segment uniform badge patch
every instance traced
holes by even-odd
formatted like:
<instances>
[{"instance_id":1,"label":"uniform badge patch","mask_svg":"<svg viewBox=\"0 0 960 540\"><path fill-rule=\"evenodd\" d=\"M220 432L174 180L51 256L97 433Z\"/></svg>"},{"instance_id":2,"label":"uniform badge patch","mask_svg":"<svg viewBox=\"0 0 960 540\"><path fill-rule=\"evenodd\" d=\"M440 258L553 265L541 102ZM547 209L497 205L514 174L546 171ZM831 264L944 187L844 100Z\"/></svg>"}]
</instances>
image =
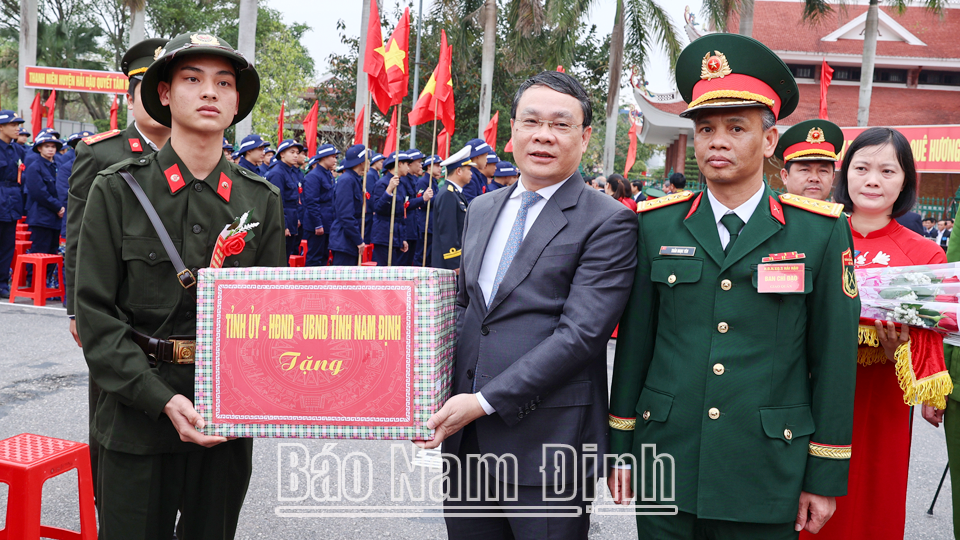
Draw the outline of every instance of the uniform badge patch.
<instances>
[{"instance_id":1,"label":"uniform badge patch","mask_svg":"<svg viewBox=\"0 0 960 540\"><path fill-rule=\"evenodd\" d=\"M142 145L139 139L135 138L128 139L130 148L132 152L138 152L138 153L143 151Z\"/></svg>"},{"instance_id":2,"label":"uniform badge patch","mask_svg":"<svg viewBox=\"0 0 960 540\"><path fill-rule=\"evenodd\" d=\"M855 275L853 256L850 248L842 253L842 271L843 291L849 298L858 298L858 288Z\"/></svg>"},{"instance_id":3,"label":"uniform badge patch","mask_svg":"<svg viewBox=\"0 0 960 540\"><path fill-rule=\"evenodd\" d=\"M218 185L217 192L226 202L229 202L232 188L232 181L224 174L226 173L221 172Z\"/></svg>"},{"instance_id":4,"label":"uniform badge patch","mask_svg":"<svg viewBox=\"0 0 960 540\"><path fill-rule=\"evenodd\" d=\"M164 171L164 173L171 191L171 193L175 193L184 187L185 187L185 182L177 164L175 164Z\"/></svg>"}]
</instances>

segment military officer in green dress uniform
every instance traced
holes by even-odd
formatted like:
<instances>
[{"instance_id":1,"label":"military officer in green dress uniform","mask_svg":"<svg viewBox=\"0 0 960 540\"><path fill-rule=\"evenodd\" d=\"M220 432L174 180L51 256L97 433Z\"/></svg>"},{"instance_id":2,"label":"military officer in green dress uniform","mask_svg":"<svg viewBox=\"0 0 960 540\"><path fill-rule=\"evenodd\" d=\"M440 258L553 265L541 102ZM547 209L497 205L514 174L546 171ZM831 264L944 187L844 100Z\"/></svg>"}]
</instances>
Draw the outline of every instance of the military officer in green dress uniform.
<instances>
[{"instance_id":1,"label":"military officer in green dress uniform","mask_svg":"<svg viewBox=\"0 0 960 540\"><path fill-rule=\"evenodd\" d=\"M837 125L827 120L813 119L796 124L787 130L779 139L775 154L776 158L784 163L780 173L781 180L789 193L819 200L825 200L829 197L835 177L835 165L843 145L843 132Z\"/></svg>"},{"instance_id":2,"label":"military officer in green dress uniform","mask_svg":"<svg viewBox=\"0 0 960 540\"><path fill-rule=\"evenodd\" d=\"M241 253L227 257L222 266L283 266L284 240L281 203L277 189L256 174L227 161L221 150L223 130L249 115L259 95L259 77L252 64L221 39L207 34L187 33L174 38L160 50L144 76L139 97L145 109L155 120L171 128L170 142L158 152L125 161L101 172L91 186L80 230L76 262L76 318L91 376L102 390L92 428L102 446L99 458L100 490L100 539L169 538L179 509L182 539L233 538L251 472L252 440L207 436L197 430L205 424L194 408L194 359L197 305L195 279L198 269L209 265L219 232L246 212L259 225ZM121 170L126 170L139 184L172 240L169 252Z\"/></svg>"},{"instance_id":3,"label":"military officer in green dress uniform","mask_svg":"<svg viewBox=\"0 0 960 540\"><path fill-rule=\"evenodd\" d=\"M140 97L140 83L147 68L153 61L156 53L167 43L167 39L147 39L130 47L121 60L121 68L129 80L127 99L129 110L135 120L124 130L112 130L85 138L76 145L76 157L68 182L68 198L66 224L64 266L64 277L66 284L66 309L70 319L69 330L80 347L82 342L78 334L75 319L75 297L76 249L88 192L98 172L127 159L149 155L156 151L168 141L170 130L149 116L144 109ZM97 469L99 445L91 430L89 440L92 470L96 494L98 483ZM100 391L92 377L89 382L89 418L92 423Z\"/></svg>"},{"instance_id":4,"label":"military officer in green dress uniform","mask_svg":"<svg viewBox=\"0 0 960 540\"><path fill-rule=\"evenodd\" d=\"M470 159L470 150L465 147L439 165L447 169L447 176L444 188L439 191L434 211L435 231L432 240L431 267L450 269L459 272L462 252L462 236L467 206L467 202L463 194L464 188L472 179L471 166L475 165Z\"/></svg>"},{"instance_id":5,"label":"military officer in green dress uniform","mask_svg":"<svg viewBox=\"0 0 960 540\"><path fill-rule=\"evenodd\" d=\"M607 483L619 503L636 493L646 515L636 516L640 539L795 539L802 528L816 533L835 509L835 497L845 495L851 445L859 302L853 271L851 232L839 206L788 194L778 197L763 181L763 160L773 155L778 140L775 121L792 113L798 102L798 88L787 66L771 50L752 38L729 34L711 34L689 44L676 63L676 81L688 108L682 115L693 119L695 155L708 187L701 193L684 192L644 202L639 209L638 266L631 297L620 324L610 403L611 451L628 459L611 468Z\"/></svg>"}]
</instances>

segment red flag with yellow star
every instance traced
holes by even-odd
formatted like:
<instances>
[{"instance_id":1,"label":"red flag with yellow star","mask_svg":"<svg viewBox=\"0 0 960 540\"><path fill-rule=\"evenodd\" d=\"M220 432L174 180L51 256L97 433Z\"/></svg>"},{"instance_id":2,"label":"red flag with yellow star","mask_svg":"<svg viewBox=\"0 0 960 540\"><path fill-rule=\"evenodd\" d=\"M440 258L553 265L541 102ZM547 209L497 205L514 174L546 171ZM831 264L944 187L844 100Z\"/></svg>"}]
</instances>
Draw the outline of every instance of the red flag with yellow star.
<instances>
[{"instance_id":1,"label":"red flag with yellow star","mask_svg":"<svg viewBox=\"0 0 960 540\"><path fill-rule=\"evenodd\" d=\"M435 92L437 112L438 119L440 119L449 135L455 134L455 112L452 77L452 46L448 46L445 32L441 30L441 50L437 74L437 88Z\"/></svg>"},{"instance_id":2,"label":"red flag with yellow star","mask_svg":"<svg viewBox=\"0 0 960 540\"><path fill-rule=\"evenodd\" d=\"M386 114L391 104L389 81L384 59L384 46L379 12L376 0L371 2L367 34L367 40L364 56L364 72L368 74L368 86L373 100L381 111Z\"/></svg>"},{"instance_id":3,"label":"red flag with yellow star","mask_svg":"<svg viewBox=\"0 0 960 540\"><path fill-rule=\"evenodd\" d=\"M430 77L412 110L408 115L408 121L411 126L420 125L429 122L435 118L435 93L437 72L440 68L439 64Z\"/></svg>"},{"instance_id":4,"label":"red flag with yellow star","mask_svg":"<svg viewBox=\"0 0 960 540\"><path fill-rule=\"evenodd\" d=\"M408 59L410 22L409 18L409 8L405 8L404 13L393 32L383 53L384 63L388 77L391 100L391 105L401 104L403 99L408 94L409 78L409 57Z\"/></svg>"}]
</instances>

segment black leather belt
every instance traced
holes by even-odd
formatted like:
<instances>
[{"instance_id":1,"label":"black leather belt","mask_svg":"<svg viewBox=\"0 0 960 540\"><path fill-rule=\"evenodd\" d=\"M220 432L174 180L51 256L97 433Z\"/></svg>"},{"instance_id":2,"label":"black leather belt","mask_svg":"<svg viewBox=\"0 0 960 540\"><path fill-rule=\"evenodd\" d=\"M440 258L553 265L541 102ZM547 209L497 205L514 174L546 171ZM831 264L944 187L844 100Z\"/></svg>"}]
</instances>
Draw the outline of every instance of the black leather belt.
<instances>
[{"instance_id":1,"label":"black leather belt","mask_svg":"<svg viewBox=\"0 0 960 540\"><path fill-rule=\"evenodd\" d=\"M181 365L186 364L193 364L195 360L196 344L196 336L172 336L167 340L158 339L132 330L133 339L138 346L146 353L151 366L155 367L158 361Z\"/></svg>"}]
</instances>

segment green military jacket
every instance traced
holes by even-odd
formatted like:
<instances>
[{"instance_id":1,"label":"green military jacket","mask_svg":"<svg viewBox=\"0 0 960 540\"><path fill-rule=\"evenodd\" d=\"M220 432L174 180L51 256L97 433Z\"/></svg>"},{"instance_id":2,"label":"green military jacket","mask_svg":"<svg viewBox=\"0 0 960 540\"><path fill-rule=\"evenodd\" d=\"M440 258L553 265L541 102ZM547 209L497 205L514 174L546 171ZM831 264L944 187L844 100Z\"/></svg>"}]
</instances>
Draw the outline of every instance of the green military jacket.
<instances>
[{"instance_id":1,"label":"green military jacket","mask_svg":"<svg viewBox=\"0 0 960 540\"><path fill-rule=\"evenodd\" d=\"M825 496L845 495L852 433L859 300L853 275L852 239L847 220L792 206L812 200L785 195L781 200L766 186L761 202L741 231L728 256L724 255L714 214L706 192L678 194L644 203L639 214L638 266L631 297L620 324L610 402L611 450L618 455L633 454L638 460L634 478L645 480L642 493L701 518L761 523L793 522L801 490ZM758 266L767 256L798 251L804 277L802 293L758 294ZM667 473L663 490L653 484L653 455L669 454L674 459L675 483ZM840 214L837 204L813 202Z\"/></svg>"},{"instance_id":2,"label":"green military jacket","mask_svg":"<svg viewBox=\"0 0 960 540\"><path fill-rule=\"evenodd\" d=\"M69 182L65 253L64 260L64 280L68 283L66 305L68 315L75 315L75 300L76 250L80 229L89 190L99 172L113 165L130 158L146 156L155 152L141 135L133 122L126 130L113 130L85 138L76 146L76 156Z\"/></svg>"},{"instance_id":3,"label":"green military jacket","mask_svg":"<svg viewBox=\"0 0 960 540\"><path fill-rule=\"evenodd\" d=\"M105 448L137 455L195 450L198 446L183 442L162 409L176 393L194 399L194 366L161 363L151 368L145 354L131 339L131 328L159 339L196 334L196 287L183 288L153 226L133 192L116 171L125 167L137 180L156 209L187 268L196 269L208 266L219 232L248 210L252 221L261 224L251 231L256 234L241 253L224 259L223 267L284 266L285 250L282 206L277 188L259 176L222 158L214 171L205 180L194 179L169 144L156 153L120 163L100 172L90 189L78 242L77 267L76 317L91 377L102 390L91 431Z\"/></svg>"},{"instance_id":4,"label":"green military jacket","mask_svg":"<svg viewBox=\"0 0 960 540\"><path fill-rule=\"evenodd\" d=\"M945 360L945 364L951 376L954 389L949 398L960 402L960 347L944 344ZM948 262L952 263L960 261L960 240L949 243L946 254ZM956 217L960 217L959 211Z\"/></svg>"}]
</instances>

